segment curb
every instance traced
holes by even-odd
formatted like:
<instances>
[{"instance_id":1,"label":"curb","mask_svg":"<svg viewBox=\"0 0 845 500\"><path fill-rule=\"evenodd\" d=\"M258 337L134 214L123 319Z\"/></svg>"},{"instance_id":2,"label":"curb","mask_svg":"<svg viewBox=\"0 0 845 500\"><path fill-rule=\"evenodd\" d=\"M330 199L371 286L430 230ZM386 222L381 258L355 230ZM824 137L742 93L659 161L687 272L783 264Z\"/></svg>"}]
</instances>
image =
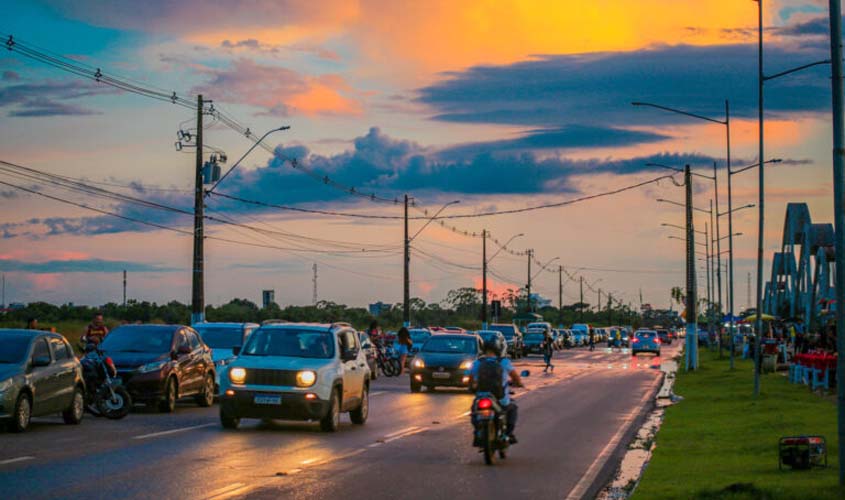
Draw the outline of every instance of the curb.
<instances>
[{"instance_id":1,"label":"curb","mask_svg":"<svg viewBox=\"0 0 845 500\"><path fill-rule=\"evenodd\" d=\"M659 380L650 391L647 399L647 403L643 405L636 417L628 424L628 428L624 433L615 448L607 458L593 481L586 490L583 498L595 498L598 494L613 478L615 472L626 452L629 444L636 435L639 430L648 416L656 408L656 396L665 382L666 372L661 371L661 376Z\"/></svg>"}]
</instances>

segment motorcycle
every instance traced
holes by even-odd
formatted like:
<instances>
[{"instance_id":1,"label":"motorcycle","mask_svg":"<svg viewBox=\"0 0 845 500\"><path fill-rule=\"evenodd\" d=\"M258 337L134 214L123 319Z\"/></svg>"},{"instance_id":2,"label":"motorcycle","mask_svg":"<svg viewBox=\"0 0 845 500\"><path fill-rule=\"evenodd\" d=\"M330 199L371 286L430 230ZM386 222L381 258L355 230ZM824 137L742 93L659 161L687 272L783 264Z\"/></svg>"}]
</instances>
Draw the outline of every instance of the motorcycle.
<instances>
[{"instance_id":1,"label":"motorcycle","mask_svg":"<svg viewBox=\"0 0 845 500\"><path fill-rule=\"evenodd\" d=\"M85 349L85 354L80 361L83 369L83 376L86 386L85 408L92 414L96 416L103 416L109 419L122 419L128 414L132 406L131 396L117 375L117 370L111 358L104 355L95 344L86 344Z\"/></svg>"},{"instance_id":2,"label":"motorcycle","mask_svg":"<svg viewBox=\"0 0 845 500\"><path fill-rule=\"evenodd\" d=\"M495 396L488 392L478 392L472 404L471 411L471 419L474 429L474 438L473 445L481 449L486 465L493 465L497 454L500 459L505 459L510 445L510 440L506 432L507 428L507 415ZM526 370L521 373L522 378L529 376L530 372Z\"/></svg>"}]
</instances>

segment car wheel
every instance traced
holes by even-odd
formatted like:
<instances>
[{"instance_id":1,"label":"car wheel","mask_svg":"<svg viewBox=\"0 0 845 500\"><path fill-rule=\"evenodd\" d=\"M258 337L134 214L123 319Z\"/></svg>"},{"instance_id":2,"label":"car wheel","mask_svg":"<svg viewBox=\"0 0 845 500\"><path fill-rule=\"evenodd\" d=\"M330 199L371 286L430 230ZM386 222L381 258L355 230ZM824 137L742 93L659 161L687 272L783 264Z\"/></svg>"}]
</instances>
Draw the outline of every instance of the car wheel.
<instances>
[{"instance_id":1,"label":"car wheel","mask_svg":"<svg viewBox=\"0 0 845 500\"><path fill-rule=\"evenodd\" d=\"M416 382L412 380L410 384L410 391L413 393L419 393L421 390L421 384Z\"/></svg>"},{"instance_id":2,"label":"car wheel","mask_svg":"<svg viewBox=\"0 0 845 500\"><path fill-rule=\"evenodd\" d=\"M335 432L339 429L340 411L340 404L337 390L333 390L330 401L330 406L327 415L320 420L320 428L325 432Z\"/></svg>"},{"instance_id":3,"label":"car wheel","mask_svg":"<svg viewBox=\"0 0 845 500\"><path fill-rule=\"evenodd\" d=\"M10 421L8 425L11 432L19 433L24 431L28 428L31 418L32 407L31 404L31 400L27 394L21 393L18 397L14 409L13 417Z\"/></svg>"},{"instance_id":4,"label":"car wheel","mask_svg":"<svg viewBox=\"0 0 845 500\"><path fill-rule=\"evenodd\" d=\"M226 429L231 429L233 430L238 428L240 423L240 418L227 415L221 408L220 419L222 427Z\"/></svg>"},{"instance_id":5,"label":"car wheel","mask_svg":"<svg viewBox=\"0 0 845 500\"><path fill-rule=\"evenodd\" d=\"M80 387L76 387L74 391L73 398L70 407L62 413L63 421L67 424L72 425L76 425L80 424L83 418L84 410L84 393Z\"/></svg>"},{"instance_id":6,"label":"car wheel","mask_svg":"<svg viewBox=\"0 0 845 500\"><path fill-rule=\"evenodd\" d=\"M350 412L350 418L353 424L362 425L365 423L368 417L369 405L368 399L369 391L369 387L365 385L362 392L361 403L358 408Z\"/></svg>"},{"instance_id":7,"label":"car wheel","mask_svg":"<svg viewBox=\"0 0 845 500\"><path fill-rule=\"evenodd\" d=\"M215 393L215 386L214 377L209 374L206 378L204 386L202 390L196 397L196 402L199 406L204 407L209 407L213 405Z\"/></svg>"},{"instance_id":8,"label":"car wheel","mask_svg":"<svg viewBox=\"0 0 845 500\"><path fill-rule=\"evenodd\" d=\"M173 377L169 377L165 386L164 399L159 402L159 411L163 413L171 413L175 411L177 396L177 388L176 383Z\"/></svg>"}]
</instances>

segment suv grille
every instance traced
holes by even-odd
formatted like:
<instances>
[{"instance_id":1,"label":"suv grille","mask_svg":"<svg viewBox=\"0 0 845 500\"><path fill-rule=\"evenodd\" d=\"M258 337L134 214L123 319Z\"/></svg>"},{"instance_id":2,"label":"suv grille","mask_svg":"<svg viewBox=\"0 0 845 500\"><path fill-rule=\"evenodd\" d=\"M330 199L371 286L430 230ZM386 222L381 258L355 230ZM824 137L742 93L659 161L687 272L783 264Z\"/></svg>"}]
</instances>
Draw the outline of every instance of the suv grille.
<instances>
[{"instance_id":1,"label":"suv grille","mask_svg":"<svg viewBox=\"0 0 845 500\"><path fill-rule=\"evenodd\" d=\"M247 369L247 374L245 383L249 385L287 386L296 386L296 375L297 371L291 370L256 369Z\"/></svg>"}]
</instances>

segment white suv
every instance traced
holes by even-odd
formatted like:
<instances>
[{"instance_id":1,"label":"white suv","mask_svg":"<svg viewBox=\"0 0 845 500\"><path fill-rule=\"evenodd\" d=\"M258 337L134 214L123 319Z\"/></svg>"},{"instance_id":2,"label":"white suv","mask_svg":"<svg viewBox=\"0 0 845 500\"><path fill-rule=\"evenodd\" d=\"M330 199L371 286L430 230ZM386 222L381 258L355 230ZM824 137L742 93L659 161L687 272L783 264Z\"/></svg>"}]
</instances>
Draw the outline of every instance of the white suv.
<instances>
[{"instance_id":1,"label":"white suv","mask_svg":"<svg viewBox=\"0 0 845 500\"><path fill-rule=\"evenodd\" d=\"M242 348L234 350L238 357L230 363L220 382L220 417L223 427L234 429L238 427L241 418L277 419L319 421L323 431L333 432L338 429L341 412L349 412L353 424L364 424L368 416L368 397L371 374L357 332L346 323L321 324L303 323L266 324L252 333Z\"/></svg>"}]
</instances>

